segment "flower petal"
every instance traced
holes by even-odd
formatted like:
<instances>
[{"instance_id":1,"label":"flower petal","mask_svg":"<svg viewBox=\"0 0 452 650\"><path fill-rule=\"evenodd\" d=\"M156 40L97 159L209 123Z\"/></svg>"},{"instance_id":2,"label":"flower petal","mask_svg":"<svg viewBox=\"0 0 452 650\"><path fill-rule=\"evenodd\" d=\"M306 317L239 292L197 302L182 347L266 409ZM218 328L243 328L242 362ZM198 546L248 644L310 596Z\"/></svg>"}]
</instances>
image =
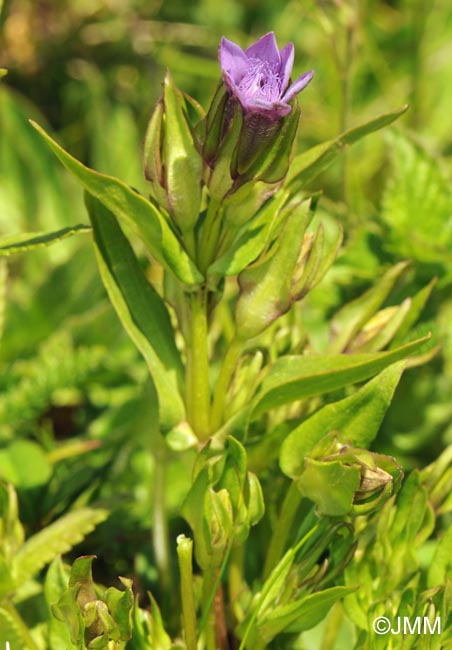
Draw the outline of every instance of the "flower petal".
<instances>
[{"instance_id":1,"label":"flower petal","mask_svg":"<svg viewBox=\"0 0 452 650\"><path fill-rule=\"evenodd\" d=\"M275 37L274 32L269 32L258 40L244 51L248 58L255 58L262 61L266 61L272 65L279 68L281 60Z\"/></svg>"},{"instance_id":2,"label":"flower petal","mask_svg":"<svg viewBox=\"0 0 452 650\"><path fill-rule=\"evenodd\" d=\"M227 76L234 84L239 83L247 68L248 63L246 55L238 45L222 36L219 48L219 60L221 69L225 78L225 72Z\"/></svg>"},{"instance_id":3,"label":"flower petal","mask_svg":"<svg viewBox=\"0 0 452 650\"><path fill-rule=\"evenodd\" d=\"M259 113L268 117L269 119L274 120L279 119L291 112L291 108L288 104L281 102L268 102L258 99L248 100L246 108L244 107L247 112Z\"/></svg>"},{"instance_id":4,"label":"flower petal","mask_svg":"<svg viewBox=\"0 0 452 650\"><path fill-rule=\"evenodd\" d=\"M289 83L294 61L294 47L293 43L289 43L282 49L280 53L281 61L280 73L281 81L281 93L284 93Z\"/></svg>"},{"instance_id":5,"label":"flower petal","mask_svg":"<svg viewBox=\"0 0 452 650\"><path fill-rule=\"evenodd\" d=\"M314 76L314 71L311 70L301 75L287 90L281 99L282 102L287 103L297 94L303 90L308 84Z\"/></svg>"}]
</instances>

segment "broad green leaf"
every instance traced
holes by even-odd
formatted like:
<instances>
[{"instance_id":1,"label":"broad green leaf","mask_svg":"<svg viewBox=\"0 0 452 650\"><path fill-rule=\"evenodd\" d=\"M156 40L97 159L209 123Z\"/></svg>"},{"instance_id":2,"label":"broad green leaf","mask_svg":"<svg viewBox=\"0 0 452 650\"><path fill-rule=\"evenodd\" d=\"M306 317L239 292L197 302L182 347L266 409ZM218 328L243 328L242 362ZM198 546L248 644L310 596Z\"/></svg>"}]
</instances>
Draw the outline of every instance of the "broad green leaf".
<instances>
[{"instance_id":1,"label":"broad green leaf","mask_svg":"<svg viewBox=\"0 0 452 650\"><path fill-rule=\"evenodd\" d=\"M76 226L61 229L57 231L49 233L23 233L0 238L0 256L6 256L23 252L37 248L48 246L77 234L91 233L91 226L81 224Z\"/></svg>"},{"instance_id":2,"label":"broad green leaf","mask_svg":"<svg viewBox=\"0 0 452 650\"><path fill-rule=\"evenodd\" d=\"M182 363L175 344L171 322L164 302L145 277L132 248L112 213L93 197L87 194L86 201L93 228L96 253L101 276L112 303L125 329L146 360L158 394L160 423L164 430L170 430L184 419L184 407L180 390L182 383Z\"/></svg>"},{"instance_id":3,"label":"broad green leaf","mask_svg":"<svg viewBox=\"0 0 452 650\"><path fill-rule=\"evenodd\" d=\"M272 366L254 402L251 418L254 419L269 410L300 399L333 391L348 385L363 381L377 374L387 367L395 362L416 354L431 337L427 336L390 351L370 354L291 356L280 357Z\"/></svg>"},{"instance_id":4,"label":"broad green leaf","mask_svg":"<svg viewBox=\"0 0 452 650\"><path fill-rule=\"evenodd\" d=\"M402 107L381 115L360 126L348 130L334 139L316 146L296 156L289 169L285 184L291 192L295 192L304 187L318 175L325 170L344 149L347 145L351 145L365 136L391 124L407 111L408 105Z\"/></svg>"},{"instance_id":5,"label":"broad green leaf","mask_svg":"<svg viewBox=\"0 0 452 650\"><path fill-rule=\"evenodd\" d=\"M151 203L120 180L92 170L82 164L65 151L35 122L30 122L70 173L74 175L88 192L96 198L119 219L129 226L142 240L154 257L168 269L172 271L181 281L189 285L199 284L203 278L188 255L165 219Z\"/></svg>"},{"instance_id":6,"label":"broad green leaf","mask_svg":"<svg viewBox=\"0 0 452 650\"><path fill-rule=\"evenodd\" d=\"M267 615L265 620L259 627L259 631L264 640L268 642L281 632L299 633L312 628L325 618L329 610L337 601L355 590L353 587L337 586L308 595L297 601L288 604L281 607L277 607Z\"/></svg>"},{"instance_id":7,"label":"broad green leaf","mask_svg":"<svg viewBox=\"0 0 452 650\"><path fill-rule=\"evenodd\" d=\"M24 489L33 488L44 484L49 480L52 470L51 464L41 446L34 442L29 440L16 440L10 444L7 448L0 450L0 476L11 483L16 487Z\"/></svg>"},{"instance_id":8,"label":"broad green leaf","mask_svg":"<svg viewBox=\"0 0 452 650\"><path fill-rule=\"evenodd\" d=\"M65 553L78 543L100 523L106 519L109 512L103 509L81 508L61 517L56 521L29 538L18 551L14 559L14 565L17 583L21 584L34 575L58 555Z\"/></svg>"},{"instance_id":9,"label":"broad green leaf","mask_svg":"<svg viewBox=\"0 0 452 650\"><path fill-rule=\"evenodd\" d=\"M277 196L271 198L261 209L255 218L248 222L241 228L237 237L226 253L217 259L208 269L208 275L232 276L238 274L261 254L266 245L279 211L287 197L287 193L280 192Z\"/></svg>"},{"instance_id":10,"label":"broad green leaf","mask_svg":"<svg viewBox=\"0 0 452 650\"><path fill-rule=\"evenodd\" d=\"M385 300L398 279L407 266L408 262L400 262L386 272L379 281L363 294L351 302L342 307L335 315L331 321L330 326L331 333L334 338L329 348L330 352L335 353L345 351L347 346L353 338L367 322L378 310Z\"/></svg>"},{"instance_id":11,"label":"broad green leaf","mask_svg":"<svg viewBox=\"0 0 452 650\"><path fill-rule=\"evenodd\" d=\"M402 361L388 367L354 394L340 401L328 404L319 410L306 420L290 433L281 446L280 457L280 465L283 472L290 477L295 478L301 473L304 465L305 458L320 440L331 431L337 431L339 440L345 444L349 444L366 449L377 434L390 403L406 363Z\"/></svg>"}]
</instances>

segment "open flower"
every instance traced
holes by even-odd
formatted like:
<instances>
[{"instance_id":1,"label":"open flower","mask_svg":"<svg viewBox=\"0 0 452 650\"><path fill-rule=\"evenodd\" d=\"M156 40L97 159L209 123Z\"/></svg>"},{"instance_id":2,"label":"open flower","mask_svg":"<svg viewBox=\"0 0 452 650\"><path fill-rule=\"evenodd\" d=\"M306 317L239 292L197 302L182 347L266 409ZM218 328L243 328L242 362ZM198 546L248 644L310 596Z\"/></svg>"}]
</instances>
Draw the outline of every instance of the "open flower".
<instances>
[{"instance_id":1,"label":"open flower","mask_svg":"<svg viewBox=\"0 0 452 650\"><path fill-rule=\"evenodd\" d=\"M289 103L293 97L306 87L312 78L314 73L310 71L303 74L293 83L289 86L290 77L292 70L294 58L294 47L292 43L287 44L282 50L278 50L274 32L269 32L254 43L244 51L236 44L223 37L220 44L219 57L224 82L228 90L240 103L245 113L256 113L264 115L273 120L277 120L288 114L291 110Z\"/></svg>"}]
</instances>

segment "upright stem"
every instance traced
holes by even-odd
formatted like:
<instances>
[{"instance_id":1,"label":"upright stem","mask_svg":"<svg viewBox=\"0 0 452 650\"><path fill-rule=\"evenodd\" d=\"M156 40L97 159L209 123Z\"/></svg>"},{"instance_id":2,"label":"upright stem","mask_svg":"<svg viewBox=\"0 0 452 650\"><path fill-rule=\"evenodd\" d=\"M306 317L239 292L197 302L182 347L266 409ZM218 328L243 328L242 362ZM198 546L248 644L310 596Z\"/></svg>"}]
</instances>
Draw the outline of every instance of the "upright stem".
<instances>
[{"instance_id":1,"label":"upright stem","mask_svg":"<svg viewBox=\"0 0 452 650\"><path fill-rule=\"evenodd\" d=\"M243 346L237 339L233 339L225 355L215 386L213 399L211 420L212 426L212 432L216 431L222 426L227 393L227 391Z\"/></svg>"},{"instance_id":2,"label":"upright stem","mask_svg":"<svg viewBox=\"0 0 452 650\"><path fill-rule=\"evenodd\" d=\"M186 397L189 422L200 440L205 441L210 435L209 415L210 409L210 397L208 351L207 300L205 287L190 296L190 320L190 339L187 354L187 375L186 379L187 391Z\"/></svg>"},{"instance_id":3,"label":"upright stem","mask_svg":"<svg viewBox=\"0 0 452 650\"><path fill-rule=\"evenodd\" d=\"M264 579L268 577L281 558L283 554L297 512L302 499L302 495L298 489L295 482L292 482L288 490L284 499L279 517L277 522L269 545L264 568Z\"/></svg>"},{"instance_id":4,"label":"upright stem","mask_svg":"<svg viewBox=\"0 0 452 650\"><path fill-rule=\"evenodd\" d=\"M166 468L164 444L162 439L160 447L154 453L153 497L153 516L152 539L156 564L158 571L160 585L162 592L166 597L170 598L172 580L171 579L171 567L169 547L169 539L166 504Z\"/></svg>"},{"instance_id":5,"label":"upright stem","mask_svg":"<svg viewBox=\"0 0 452 650\"><path fill-rule=\"evenodd\" d=\"M196 613L195 600L193 586L192 559L193 544L192 540L182 535L177 538L177 552L178 556L181 580L181 595L185 640L187 650L196 650L197 644L197 634Z\"/></svg>"}]
</instances>

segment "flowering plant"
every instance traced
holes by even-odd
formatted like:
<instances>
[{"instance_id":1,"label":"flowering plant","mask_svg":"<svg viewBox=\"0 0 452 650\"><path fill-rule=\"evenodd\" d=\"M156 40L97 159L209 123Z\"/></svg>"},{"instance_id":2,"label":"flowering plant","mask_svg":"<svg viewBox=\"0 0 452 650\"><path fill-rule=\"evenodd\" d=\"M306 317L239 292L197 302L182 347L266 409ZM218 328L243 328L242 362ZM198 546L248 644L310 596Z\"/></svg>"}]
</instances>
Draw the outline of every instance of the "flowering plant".
<instances>
[{"instance_id":1,"label":"flowering plant","mask_svg":"<svg viewBox=\"0 0 452 650\"><path fill-rule=\"evenodd\" d=\"M146 363L148 374L142 391L151 430L144 446L153 456L153 555L159 582L159 605L151 596L151 612L133 597L131 580L122 579L122 589L97 589L91 574L92 555L77 559L69 574L58 559L52 564L46 584L46 604L55 616L49 636L52 650L123 650L128 643L142 650L266 649L278 636L278 647L294 647L294 639L324 619L332 606L342 599L361 640L368 638L368 610L356 593L361 579L353 569L353 562L365 563L363 553L354 554L358 544L383 544L394 501L402 480L402 469L392 457L369 451L409 359L429 360L428 336L406 338L432 288L429 284L420 295L387 309L384 301L407 269L404 262L387 271L369 290L331 315L322 341L303 319L315 288L331 268L342 243L342 227L328 217L324 226L315 214L319 198L308 183L327 167L344 146L395 121L406 109L391 111L309 150L294 155L300 114L297 96L314 77L311 70L290 83L295 51L291 42L279 51L273 31L245 49L223 37L219 51L221 80L207 112L179 89L168 72L162 96L153 110L145 137L144 166L150 197L144 196L118 179L90 169L71 156L37 125L33 125L64 166L84 186L89 225L8 242L8 252L50 243L79 232L91 232L100 277L122 325ZM6 586L2 592L13 609L13 594L23 575L31 579L51 555L32 563L30 556L44 548L65 549L58 537L67 519L27 546L17 522L15 492L0 489L0 515L7 542L0 552ZM432 468L417 479L420 492L408 488L403 494L399 527L426 539L436 517L432 507L416 497L430 481L437 500L446 503L447 486ZM174 538L168 529L167 470L174 461L191 470L178 503ZM433 579L418 601L440 609L447 599ZM397 608L396 587L402 590L401 608L411 596L412 585L402 581L389 589L388 607ZM406 558L406 576L413 572L412 538L408 538L395 559ZM86 510L83 531L90 531L108 512ZM80 518L71 518L70 539L79 540ZM416 527L407 525L412 502L417 506ZM170 580L176 563L179 571L178 591ZM373 579L367 586L377 609L382 599L372 592ZM260 553L248 552L257 539ZM362 575L372 575L372 567L364 566Z\"/></svg>"}]
</instances>

